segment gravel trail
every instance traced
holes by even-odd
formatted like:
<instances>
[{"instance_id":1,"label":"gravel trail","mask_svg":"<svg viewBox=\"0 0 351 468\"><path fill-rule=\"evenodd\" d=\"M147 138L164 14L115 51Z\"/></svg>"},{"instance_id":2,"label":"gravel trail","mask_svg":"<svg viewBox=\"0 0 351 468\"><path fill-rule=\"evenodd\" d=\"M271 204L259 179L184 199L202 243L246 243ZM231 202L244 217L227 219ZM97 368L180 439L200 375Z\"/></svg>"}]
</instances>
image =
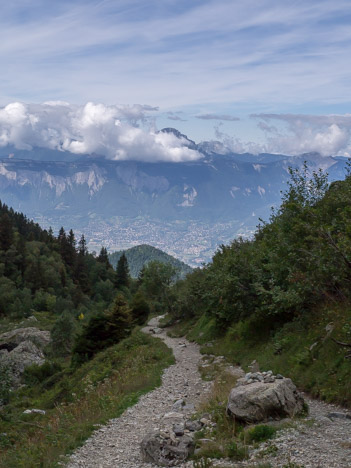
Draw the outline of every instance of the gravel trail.
<instances>
[{"instance_id":1,"label":"gravel trail","mask_svg":"<svg viewBox=\"0 0 351 468\"><path fill-rule=\"evenodd\" d=\"M136 405L128 409L118 418L110 420L108 424L94 432L84 445L70 457L67 468L104 468L108 467L121 468L148 468L156 465L142 462L140 452L140 442L147 433L162 426L164 415L169 412L175 411L173 407L174 402L183 398L188 405L181 411L185 414L190 414L194 412L194 406L210 388L211 384L202 380L198 371L198 364L201 358L198 345L183 339L169 338L163 330L157 336L164 340L167 346L172 349L177 363L165 369L162 379L162 386L141 397ZM149 321L149 326L143 329L147 332L158 324L158 317ZM184 467L193 465L184 463Z\"/></svg>"},{"instance_id":2,"label":"gravel trail","mask_svg":"<svg viewBox=\"0 0 351 468\"><path fill-rule=\"evenodd\" d=\"M110 420L108 424L94 432L84 445L70 457L67 468L150 468L156 465L142 462L140 451L140 442L148 432L164 426L164 415L175 410L172 406L176 400L184 399L188 405L181 411L186 415L193 413L196 405L211 388L211 384L202 380L198 371L198 365L202 357L199 351L199 346L184 339L169 338L163 329L158 335L173 351L177 363L165 370L162 379L162 386L141 397L138 403L125 411L121 417ZM256 450L250 450L250 459L244 462L235 462L228 460L213 460L213 467L258 467L264 463L270 463L272 467L279 468L287 466L299 468L351 468L351 414L342 408L305 397L310 407L309 418L294 421L294 427L279 431L277 437L266 443L262 444ZM144 330L148 332L158 324L158 318L154 318ZM194 465L191 461L178 466L182 468L189 468Z\"/></svg>"},{"instance_id":3,"label":"gravel trail","mask_svg":"<svg viewBox=\"0 0 351 468\"><path fill-rule=\"evenodd\" d=\"M257 452L263 451L271 445L277 447L277 452L275 456L265 456L261 461L269 462L273 467L290 466L296 467L313 468L351 468L351 414L346 410L334 405L328 404L318 400L313 400L305 397L308 404L310 412L308 418L296 421L296 428L287 429L279 432L276 438L272 440L270 444L264 444ZM252 460L257 459L258 452L253 456Z\"/></svg>"}]
</instances>

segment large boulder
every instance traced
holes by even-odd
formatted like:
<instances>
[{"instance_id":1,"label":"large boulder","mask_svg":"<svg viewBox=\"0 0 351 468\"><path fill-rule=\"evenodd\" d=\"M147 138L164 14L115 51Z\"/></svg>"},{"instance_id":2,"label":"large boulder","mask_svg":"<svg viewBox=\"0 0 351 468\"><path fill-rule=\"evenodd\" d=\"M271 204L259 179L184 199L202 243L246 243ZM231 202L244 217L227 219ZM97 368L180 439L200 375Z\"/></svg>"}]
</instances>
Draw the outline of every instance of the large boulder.
<instances>
[{"instance_id":1,"label":"large boulder","mask_svg":"<svg viewBox=\"0 0 351 468\"><path fill-rule=\"evenodd\" d=\"M18 345L24 341L31 341L39 347L43 349L50 341L50 331L43 331L35 327L27 327L25 328L18 328L14 330L1 334L0 335L0 349L8 348L8 346L12 346L13 350L14 345Z\"/></svg>"},{"instance_id":2,"label":"large boulder","mask_svg":"<svg viewBox=\"0 0 351 468\"><path fill-rule=\"evenodd\" d=\"M0 367L6 368L10 374L11 384L13 388L19 387L21 383L21 377L25 369L32 364L36 364L40 365L45 362L44 349L50 342L50 331L42 331L34 327L20 328L0 335Z\"/></svg>"},{"instance_id":3,"label":"large boulder","mask_svg":"<svg viewBox=\"0 0 351 468\"><path fill-rule=\"evenodd\" d=\"M182 434L182 430L177 437L174 432L165 430L166 431L158 431L148 434L143 440L141 444L141 453L144 462L167 467L175 466L184 463L188 456L192 454L194 450L194 446L193 437L189 434Z\"/></svg>"},{"instance_id":4,"label":"large boulder","mask_svg":"<svg viewBox=\"0 0 351 468\"><path fill-rule=\"evenodd\" d=\"M291 379L280 376L276 379L272 374L266 375L255 373L255 376L249 375L247 379L242 379L231 391L228 400L227 409L227 413L237 420L246 424L257 423L263 422L272 419L278 419L286 417L292 417L302 412L304 408L304 402L303 398L296 388Z\"/></svg>"}]
</instances>

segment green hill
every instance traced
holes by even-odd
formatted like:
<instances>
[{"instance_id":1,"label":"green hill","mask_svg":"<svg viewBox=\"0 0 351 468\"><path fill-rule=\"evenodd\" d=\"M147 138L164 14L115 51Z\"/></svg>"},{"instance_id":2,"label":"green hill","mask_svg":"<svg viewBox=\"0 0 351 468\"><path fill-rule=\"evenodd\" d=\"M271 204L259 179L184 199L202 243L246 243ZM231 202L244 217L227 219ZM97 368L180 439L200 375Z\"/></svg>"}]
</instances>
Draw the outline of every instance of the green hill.
<instances>
[{"instance_id":1,"label":"green hill","mask_svg":"<svg viewBox=\"0 0 351 468\"><path fill-rule=\"evenodd\" d=\"M131 276L135 278L137 277L142 267L151 261L156 261L169 264L176 268L180 273L180 277L185 277L187 274L192 272L192 268L188 265L161 250L149 245L143 244L131 248L124 251L117 251L109 255L110 262L115 269L117 264L117 263L123 252L124 252L127 258Z\"/></svg>"}]
</instances>

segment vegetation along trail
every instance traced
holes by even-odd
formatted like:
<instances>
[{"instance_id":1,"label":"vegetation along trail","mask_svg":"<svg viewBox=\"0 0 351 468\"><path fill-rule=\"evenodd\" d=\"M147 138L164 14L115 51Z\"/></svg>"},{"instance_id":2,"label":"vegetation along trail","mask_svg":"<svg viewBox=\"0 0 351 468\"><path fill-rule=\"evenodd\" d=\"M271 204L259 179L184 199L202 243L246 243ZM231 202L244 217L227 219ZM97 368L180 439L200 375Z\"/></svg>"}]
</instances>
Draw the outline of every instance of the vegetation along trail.
<instances>
[{"instance_id":1,"label":"vegetation along trail","mask_svg":"<svg viewBox=\"0 0 351 468\"><path fill-rule=\"evenodd\" d=\"M163 330L158 334L173 351L177 363L169 367L164 373L162 380L162 386L143 396L135 406L130 408L119 418L113 419L105 426L96 431L81 448L72 455L68 464L68 468L96 468L100 467L129 468L150 467L155 465L142 462L139 444L147 433L162 426L164 422L164 416L168 413L176 411L173 406L175 401L182 399L187 403L182 409L183 415L194 413L194 406L210 388L210 383L202 380L198 371L198 365L201 358L198 345L182 339L169 338ZM148 332L157 326L158 318L151 320L145 331ZM183 466L193 466L191 463Z\"/></svg>"}]
</instances>

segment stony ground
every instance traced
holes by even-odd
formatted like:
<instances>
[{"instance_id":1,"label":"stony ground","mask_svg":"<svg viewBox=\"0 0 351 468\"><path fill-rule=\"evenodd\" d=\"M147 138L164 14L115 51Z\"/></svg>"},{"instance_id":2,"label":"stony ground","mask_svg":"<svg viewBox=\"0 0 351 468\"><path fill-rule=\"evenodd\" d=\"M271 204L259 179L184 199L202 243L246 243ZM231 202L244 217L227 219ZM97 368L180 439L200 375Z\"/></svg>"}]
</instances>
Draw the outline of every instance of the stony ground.
<instances>
[{"instance_id":1,"label":"stony ground","mask_svg":"<svg viewBox=\"0 0 351 468\"><path fill-rule=\"evenodd\" d=\"M310 413L307 419L293 421L293 427L279 432L276 438L260 447L257 451L252 454L252 460L260 458L260 453L270 451L269 447L275 447L278 449L275 456L269 455L262 458L261 462L269 462L275 467L281 467L291 462L293 468L302 466L305 468L351 468L351 416L348 412L333 405L327 404L320 401L309 399L305 397L310 409Z\"/></svg>"},{"instance_id":2,"label":"stony ground","mask_svg":"<svg viewBox=\"0 0 351 468\"><path fill-rule=\"evenodd\" d=\"M129 409L119 418L111 420L109 424L97 430L85 444L71 456L67 468L147 468L155 465L142 462L140 451L140 442L148 432L164 426L166 413L174 411L174 402L183 398L188 405L182 410L186 415L194 412L194 407L210 388L210 383L202 381L198 369L198 365L201 359L198 346L183 339L170 338L163 331L158 335L173 350L177 363L169 367L164 373L162 380L162 386L143 396L135 406ZM311 412L307 419L293 422L291 427L279 432L276 438L251 451L249 461L242 463L234 463L227 460L214 461L214 466L231 467L257 466L269 462L273 467L310 468L351 468L351 418L346 417L347 411L319 401L307 399ZM157 326L157 319L153 319L146 331ZM189 468L193 466L192 461L180 466Z\"/></svg>"}]
</instances>

